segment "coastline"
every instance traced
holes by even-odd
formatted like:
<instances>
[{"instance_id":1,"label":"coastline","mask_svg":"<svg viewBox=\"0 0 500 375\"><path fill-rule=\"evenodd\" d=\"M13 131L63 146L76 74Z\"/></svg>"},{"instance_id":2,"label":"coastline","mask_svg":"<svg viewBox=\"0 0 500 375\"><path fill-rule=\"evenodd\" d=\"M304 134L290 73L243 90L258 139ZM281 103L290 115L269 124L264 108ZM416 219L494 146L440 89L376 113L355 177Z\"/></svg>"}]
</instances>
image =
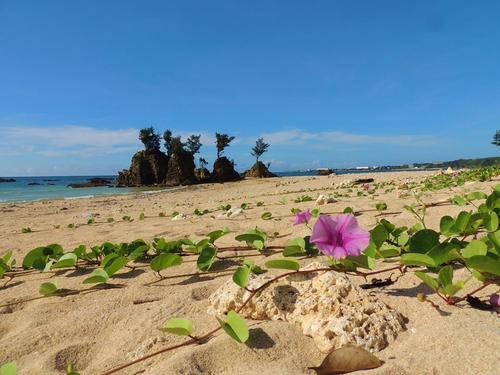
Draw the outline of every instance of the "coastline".
<instances>
[{"instance_id":1,"label":"coastline","mask_svg":"<svg viewBox=\"0 0 500 375\"><path fill-rule=\"evenodd\" d=\"M0 183L0 205L11 203L22 203L38 201L85 199L96 197L109 196L115 196L144 193L145 194L171 190L194 185L184 185L175 187L171 187L159 185L132 187L94 187L72 188L67 185L76 181L86 181L92 178L100 178L115 179L117 176L107 175L98 176L90 175L88 176L45 176L23 177L13 177L20 188L24 189L28 194L33 191L33 187L27 187L28 182L39 181L47 182L50 181L57 182L63 180L65 181L58 188L64 188L57 191L60 196L50 197L34 197L31 199L12 199L5 196L9 194L14 194L15 190L4 192L8 189L12 187L11 183ZM354 178L354 176L366 174L395 173L408 173L435 172L441 169L423 169L419 170L399 169L397 170L378 170L374 171L352 170L343 170L336 175L341 176L352 176L349 178ZM277 172L277 178L302 177L320 177L315 169L314 171L303 171L281 172ZM200 183L195 185L206 185L214 182ZM83 195L72 195L76 193L83 193ZM48 187L37 183L37 185L47 188ZM48 194L41 191L39 195ZM252 181L252 178L246 178ZM106 191L111 189L113 191Z\"/></svg>"}]
</instances>

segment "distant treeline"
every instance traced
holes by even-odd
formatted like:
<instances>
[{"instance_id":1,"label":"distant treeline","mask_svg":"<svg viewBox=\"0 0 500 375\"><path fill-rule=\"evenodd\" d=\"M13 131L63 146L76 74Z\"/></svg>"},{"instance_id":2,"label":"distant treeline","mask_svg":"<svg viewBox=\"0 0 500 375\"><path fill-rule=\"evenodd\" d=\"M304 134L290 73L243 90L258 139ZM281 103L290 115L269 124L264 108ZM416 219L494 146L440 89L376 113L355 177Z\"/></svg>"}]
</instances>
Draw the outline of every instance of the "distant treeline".
<instances>
[{"instance_id":1,"label":"distant treeline","mask_svg":"<svg viewBox=\"0 0 500 375\"><path fill-rule=\"evenodd\" d=\"M415 163L411 165L391 166L392 169L417 167L420 168L446 168L450 167L454 169L467 168L487 167L490 166L500 165L500 157L487 157L489 158L467 159L461 159L450 161L435 163Z\"/></svg>"}]
</instances>

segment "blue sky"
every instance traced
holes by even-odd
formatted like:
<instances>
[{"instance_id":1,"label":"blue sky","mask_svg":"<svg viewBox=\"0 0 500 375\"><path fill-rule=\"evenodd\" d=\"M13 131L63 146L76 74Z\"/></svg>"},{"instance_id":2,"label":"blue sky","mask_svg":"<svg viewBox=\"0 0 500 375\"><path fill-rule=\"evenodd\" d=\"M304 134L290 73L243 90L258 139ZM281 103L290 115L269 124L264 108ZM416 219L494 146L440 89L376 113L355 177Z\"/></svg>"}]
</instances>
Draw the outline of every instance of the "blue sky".
<instances>
[{"instance_id":1,"label":"blue sky","mask_svg":"<svg viewBox=\"0 0 500 375\"><path fill-rule=\"evenodd\" d=\"M216 1L75 1L42 1L0 0L0 175L47 175L108 174L127 167L134 151L140 148L136 133L139 128L151 125L162 131L168 127L183 136L201 132L205 145L200 154L214 161L213 133L217 131L235 134L237 141L226 150L241 171L253 163L249 151L256 138L262 135L272 146L263 159L271 162L274 170L392 164L499 155L489 141L500 124L500 2L496 1L354 1Z\"/></svg>"}]
</instances>

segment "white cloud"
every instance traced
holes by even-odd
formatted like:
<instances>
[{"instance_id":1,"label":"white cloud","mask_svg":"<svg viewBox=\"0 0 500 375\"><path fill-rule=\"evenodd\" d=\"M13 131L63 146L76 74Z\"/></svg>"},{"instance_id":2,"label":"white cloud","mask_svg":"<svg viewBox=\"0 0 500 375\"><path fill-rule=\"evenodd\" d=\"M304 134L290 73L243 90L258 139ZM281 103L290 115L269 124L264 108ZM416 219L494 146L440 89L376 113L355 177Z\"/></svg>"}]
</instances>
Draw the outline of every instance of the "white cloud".
<instances>
[{"instance_id":1,"label":"white cloud","mask_svg":"<svg viewBox=\"0 0 500 375\"><path fill-rule=\"evenodd\" d=\"M347 144L351 145L370 144L383 144L413 146L430 146L438 143L437 139L430 135L373 135L355 134L337 131L319 132L309 132L299 129L292 129L274 132L264 133L261 135L266 141L272 145L295 145L309 143L320 148L328 144Z\"/></svg>"},{"instance_id":2,"label":"white cloud","mask_svg":"<svg viewBox=\"0 0 500 375\"><path fill-rule=\"evenodd\" d=\"M132 128L111 130L103 129L99 129L83 126L69 126L40 127L30 126L26 126L7 127L0 129L0 135L4 141L8 142L13 141L19 144L37 144L61 148L65 148L77 146L109 147L138 144L138 130Z\"/></svg>"}]
</instances>

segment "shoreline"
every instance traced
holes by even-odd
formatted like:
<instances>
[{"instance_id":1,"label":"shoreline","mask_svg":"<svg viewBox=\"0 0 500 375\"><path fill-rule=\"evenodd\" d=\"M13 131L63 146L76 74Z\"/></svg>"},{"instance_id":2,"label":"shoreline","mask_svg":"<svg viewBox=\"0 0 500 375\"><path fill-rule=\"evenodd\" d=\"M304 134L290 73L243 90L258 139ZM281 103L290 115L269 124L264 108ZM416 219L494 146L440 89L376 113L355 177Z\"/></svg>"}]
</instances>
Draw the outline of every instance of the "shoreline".
<instances>
[{"instance_id":1,"label":"shoreline","mask_svg":"<svg viewBox=\"0 0 500 375\"><path fill-rule=\"evenodd\" d=\"M86 195L76 196L66 196L30 199L9 200L0 198L0 208L3 205L36 202L45 202L55 200L70 200L89 199L109 196L110 197L139 194L151 194L185 188L196 186L204 186L214 184L223 184L227 183L208 182L199 184L176 186L170 187L158 185L155 190L155 185L139 187L108 187L114 189L137 189L133 191L102 193L90 193ZM405 170L383 171L351 171L347 173L336 174L336 176L356 176L373 174L377 175L391 173L423 173L436 172L441 170L428 169L424 170ZM279 175L270 179L276 179L318 177L327 177L329 176L311 175ZM22 177L25 178L42 178L44 179L52 177L91 177L89 176L39 176L35 177ZM68 188L83 192L85 189L95 189L95 187L83 188ZM247 178L234 182L238 183L247 180L254 180L255 178ZM111 177L109 176L95 176L98 177ZM0 188L0 197L2 192Z\"/></svg>"}]
</instances>

